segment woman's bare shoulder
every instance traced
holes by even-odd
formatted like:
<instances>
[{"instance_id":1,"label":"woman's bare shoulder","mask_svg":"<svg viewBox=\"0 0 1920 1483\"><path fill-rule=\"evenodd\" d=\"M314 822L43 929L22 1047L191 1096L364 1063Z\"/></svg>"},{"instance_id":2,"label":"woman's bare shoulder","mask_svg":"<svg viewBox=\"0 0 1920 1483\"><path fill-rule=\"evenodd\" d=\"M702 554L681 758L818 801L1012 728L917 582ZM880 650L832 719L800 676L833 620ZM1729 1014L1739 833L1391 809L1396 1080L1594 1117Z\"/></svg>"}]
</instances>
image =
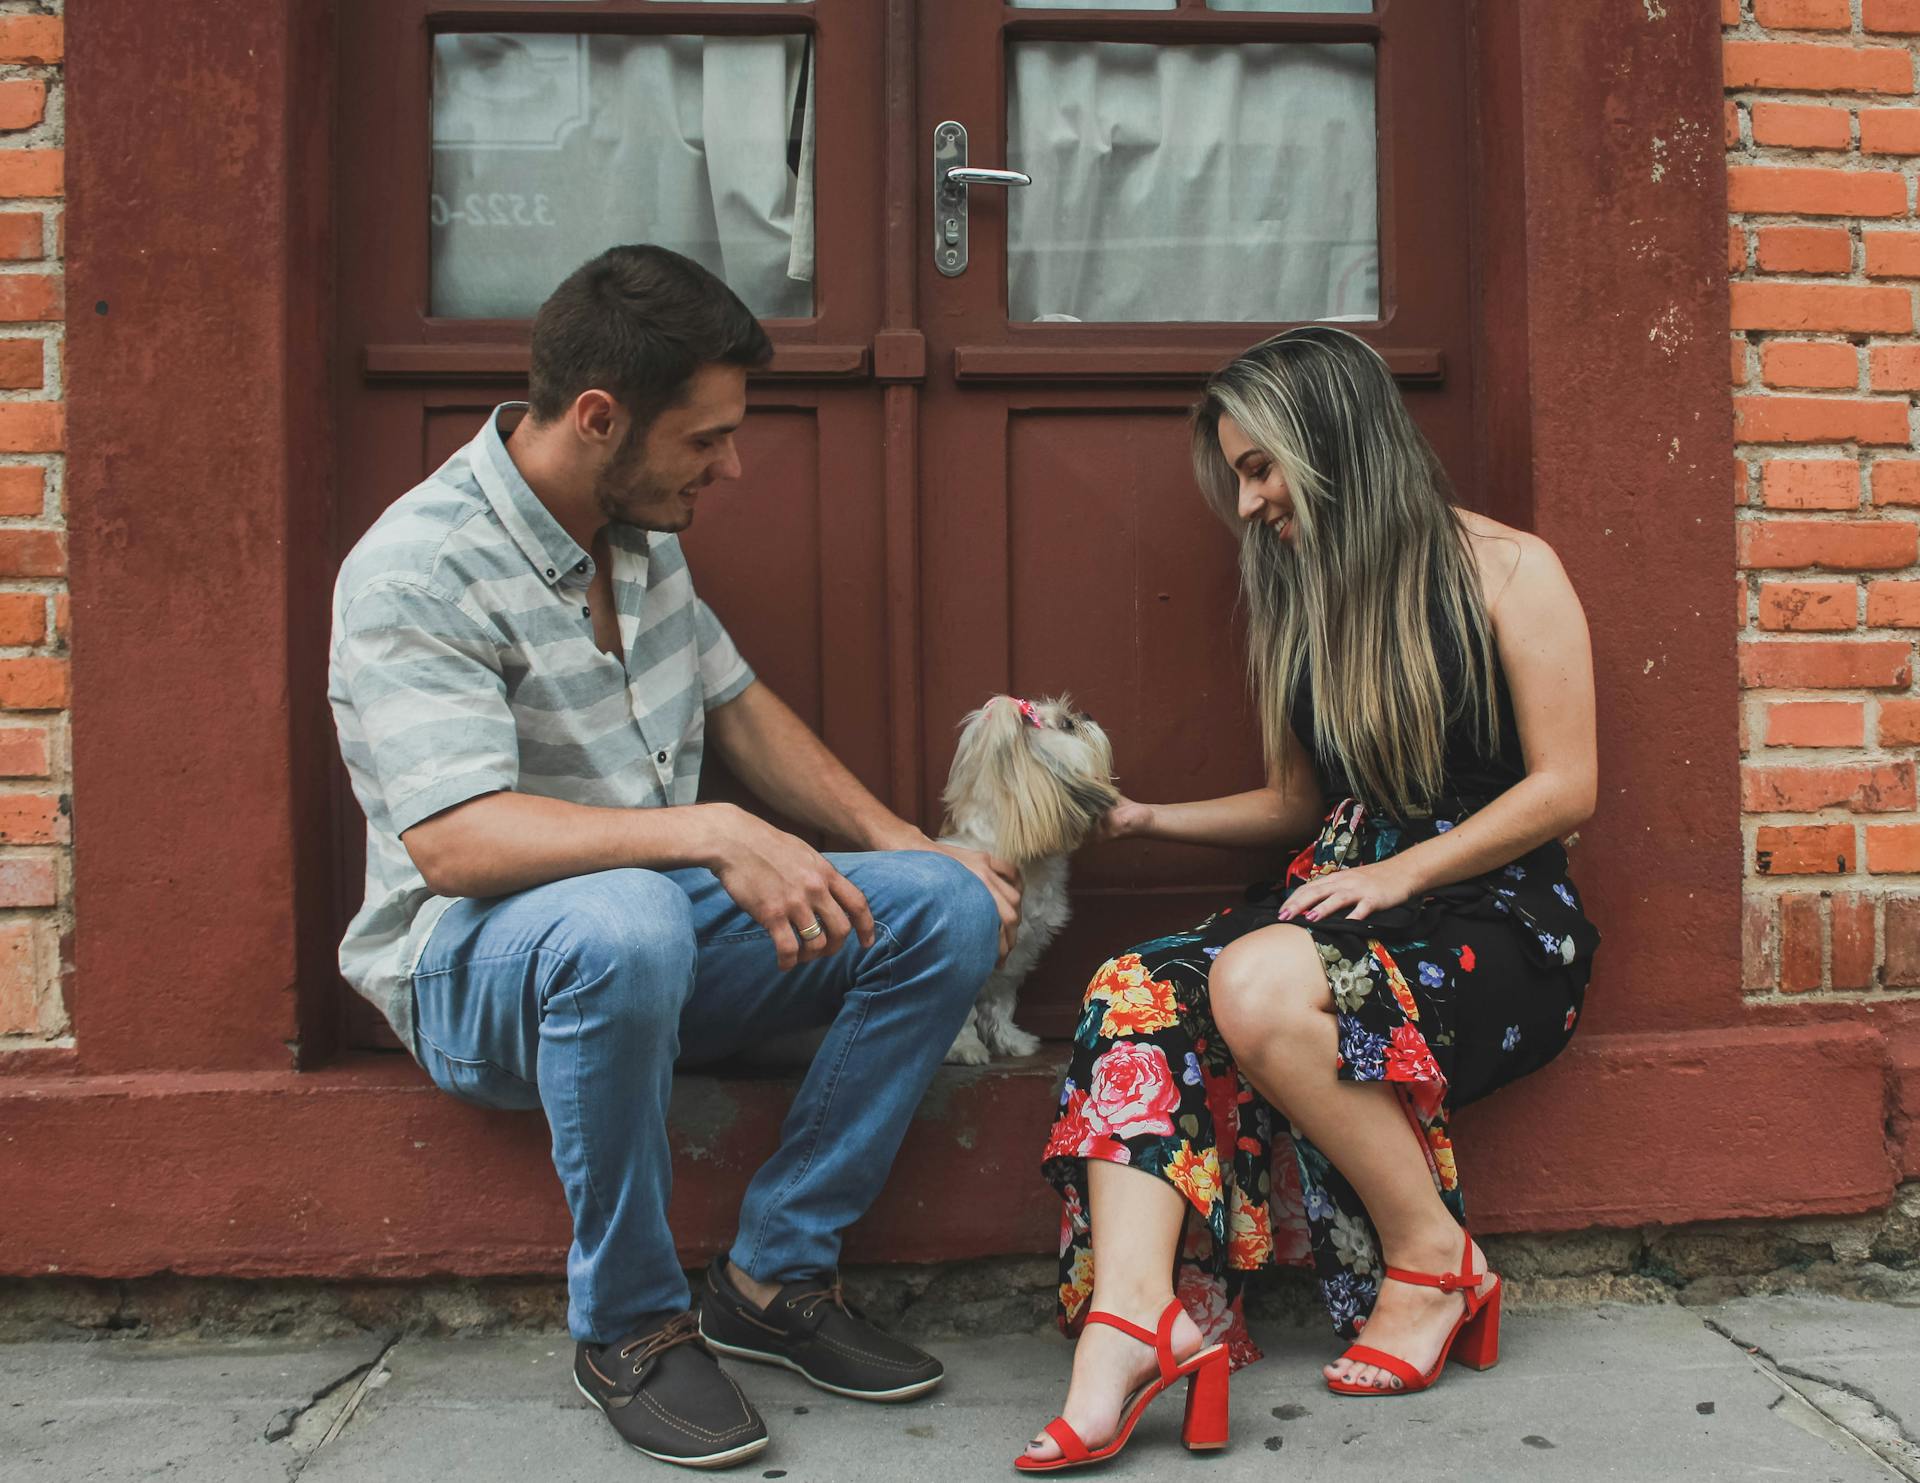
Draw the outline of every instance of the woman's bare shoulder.
<instances>
[{"instance_id":1,"label":"woman's bare shoulder","mask_svg":"<svg viewBox=\"0 0 1920 1483\"><path fill-rule=\"evenodd\" d=\"M1544 581L1553 587L1565 583L1564 569L1550 545L1538 536L1473 511L1460 508L1457 513L1468 534L1481 579L1487 610L1491 615L1500 606L1502 598L1515 588L1534 589Z\"/></svg>"}]
</instances>

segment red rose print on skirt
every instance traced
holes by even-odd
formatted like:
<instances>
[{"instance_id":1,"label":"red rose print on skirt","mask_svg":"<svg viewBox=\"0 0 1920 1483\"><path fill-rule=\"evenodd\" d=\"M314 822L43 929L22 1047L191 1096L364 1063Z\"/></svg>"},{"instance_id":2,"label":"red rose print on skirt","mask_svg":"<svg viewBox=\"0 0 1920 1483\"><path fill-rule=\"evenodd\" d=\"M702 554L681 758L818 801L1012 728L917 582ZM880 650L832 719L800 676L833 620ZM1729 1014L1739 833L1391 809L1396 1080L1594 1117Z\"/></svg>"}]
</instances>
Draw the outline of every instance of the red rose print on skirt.
<instances>
[{"instance_id":1,"label":"red rose print on skirt","mask_svg":"<svg viewBox=\"0 0 1920 1483\"><path fill-rule=\"evenodd\" d=\"M1170 1135L1175 1131L1170 1115L1179 1105L1181 1097L1164 1052L1157 1044L1120 1041L1093 1063L1088 1111L1090 1121L1116 1138L1125 1139L1143 1135Z\"/></svg>"}]
</instances>

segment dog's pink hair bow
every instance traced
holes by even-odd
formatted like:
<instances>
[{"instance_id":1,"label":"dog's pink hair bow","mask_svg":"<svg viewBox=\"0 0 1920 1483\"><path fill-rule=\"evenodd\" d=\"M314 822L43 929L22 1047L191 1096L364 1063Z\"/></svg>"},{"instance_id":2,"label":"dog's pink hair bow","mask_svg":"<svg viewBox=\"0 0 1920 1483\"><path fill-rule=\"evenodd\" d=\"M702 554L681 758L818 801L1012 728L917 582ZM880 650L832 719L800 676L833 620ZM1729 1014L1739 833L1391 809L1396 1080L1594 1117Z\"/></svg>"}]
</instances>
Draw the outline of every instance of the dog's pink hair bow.
<instances>
[{"instance_id":1,"label":"dog's pink hair bow","mask_svg":"<svg viewBox=\"0 0 1920 1483\"><path fill-rule=\"evenodd\" d=\"M1028 723L1038 729L1045 729L1045 724L1037 708L1029 699L1009 697L1014 703Z\"/></svg>"}]
</instances>

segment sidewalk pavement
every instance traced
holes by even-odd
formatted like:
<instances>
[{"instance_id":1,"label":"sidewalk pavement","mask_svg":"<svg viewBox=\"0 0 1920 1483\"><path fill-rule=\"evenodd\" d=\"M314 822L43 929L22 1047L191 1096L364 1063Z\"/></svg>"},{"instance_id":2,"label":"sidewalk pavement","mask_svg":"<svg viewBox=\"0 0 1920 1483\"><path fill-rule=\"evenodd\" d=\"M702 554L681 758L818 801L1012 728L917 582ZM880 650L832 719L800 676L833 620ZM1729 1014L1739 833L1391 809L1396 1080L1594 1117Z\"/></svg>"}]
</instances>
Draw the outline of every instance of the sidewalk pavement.
<instances>
[{"instance_id":1,"label":"sidewalk pavement","mask_svg":"<svg viewBox=\"0 0 1920 1483\"><path fill-rule=\"evenodd\" d=\"M1783 1295L1706 1307L1608 1306L1509 1313L1498 1368L1482 1374L1453 1368L1433 1392L1386 1401L1336 1399L1316 1385L1317 1367L1333 1350L1325 1330L1258 1329L1269 1359L1234 1378L1232 1448L1191 1459L1177 1446L1178 1400L1161 1401L1106 1477L1223 1483L1334 1478L1365 1480L1789 1480L1793 1483L1920 1482L1920 1307ZM555 1334L475 1338L367 1338L310 1343L104 1340L0 1345L0 1479L15 1483L172 1477L194 1483L263 1480L501 1483L692 1477L629 1452L570 1385L571 1343ZM728 1477L810 1483L968 1482L1012 1478L1010 1459L1063 1396L1069 1348L1053 1333L938 1343L950 1379L927 1399L897 1407L866 1406L812 1389L792 1374L746 1365L732 1367L767 1417L774 1443Z\"/></svg>"}]
</instances>

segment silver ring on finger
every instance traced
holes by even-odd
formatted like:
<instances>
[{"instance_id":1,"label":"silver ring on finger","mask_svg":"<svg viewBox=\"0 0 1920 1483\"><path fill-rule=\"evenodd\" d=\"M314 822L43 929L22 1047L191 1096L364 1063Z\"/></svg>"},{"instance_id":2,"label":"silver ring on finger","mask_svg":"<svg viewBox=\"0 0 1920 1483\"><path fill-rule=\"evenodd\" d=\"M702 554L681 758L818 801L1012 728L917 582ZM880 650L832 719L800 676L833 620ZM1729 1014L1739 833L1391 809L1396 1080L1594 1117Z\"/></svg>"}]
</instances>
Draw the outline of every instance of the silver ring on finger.
<instances>
[{"instance_id":1,"label":"silver ring on finger","mask_svg":"<svg viewBox=\"0 0 1920 1483\"><path fill-rule=\"evenodd\" d=\"M820 920L816 917L809 926L800 930L797 935L801 941L810 941L821 937L825 930Z\"/></svg>"}]
</instances>

